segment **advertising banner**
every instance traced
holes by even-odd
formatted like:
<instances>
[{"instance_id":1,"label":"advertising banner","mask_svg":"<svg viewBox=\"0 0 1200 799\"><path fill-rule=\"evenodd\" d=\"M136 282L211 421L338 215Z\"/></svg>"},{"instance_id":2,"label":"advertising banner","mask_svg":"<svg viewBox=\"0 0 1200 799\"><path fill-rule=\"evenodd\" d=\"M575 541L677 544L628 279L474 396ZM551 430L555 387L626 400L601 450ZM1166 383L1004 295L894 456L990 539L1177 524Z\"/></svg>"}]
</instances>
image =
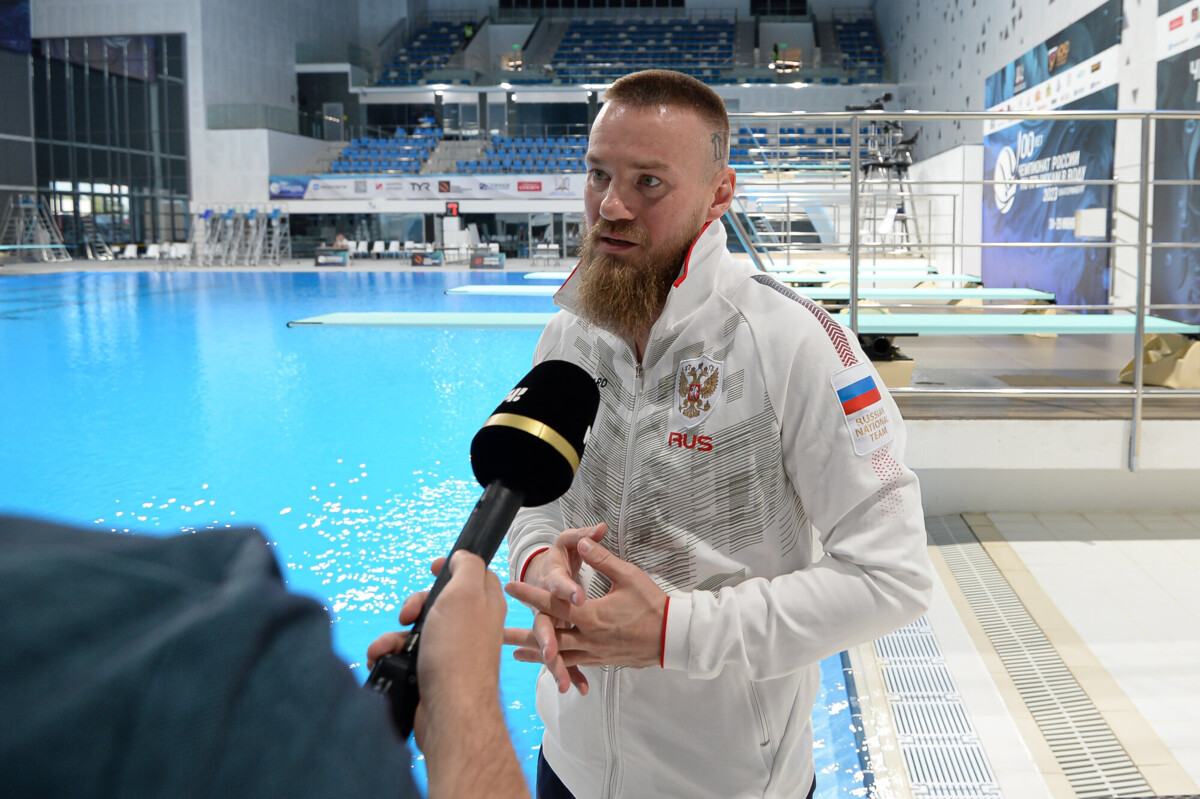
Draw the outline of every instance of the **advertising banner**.
<instances>
[{"instance_id":1,"label":"advertising banner","mask_svg":"<svg viewBox=\"0 0 1200 799\"><path fill-rule=\"evenodd\" d=\"M585 180L585 173L565 174L463 176L409 175L405 176L369 175L358 176L310 175L283 175L270 177L270 200L299 200L376 199L399 200L528 199L582 199Z\"/></svg>"},{"instance_id":2,"label":"advertising banner","mask_svg":"<svg viewBox=\"0 0 1200 799\"><path fill-rule=\"evenodd\" d=\"M983 179L997 181L984 193L982 242L988 243L1067 243L1111 240L1111 186L1072 185L1069 181L1112 179L1115 121L1061 120L991 120L985 123ZM987 79L985 93L988 110L1022 112L1116 109L1119 71L1118 47L1122 25L1120 0L1111 0L1090 14L1038 45ZM1110 261L1108 248L985 247L981 255L982 279L986 286L1034 288L1054 293L1058 304L1106 304ZM1103 208L1100 226L1076 231L1077 212Z\"/></svg>"},{"instance_id":3,"label":"advertising banner","mask_svg":"<svg viewBox=\"0 0 1200 799\"><path fill-rule=\"evenodd\" d=\"M1157 108L1163 110L1200 111L1200 0L1160 3L1156 40L1157 52ZM1150 304L1200 304L1200 250L1156 246L1151 253ZM1194 121L1158 120L1155 126L1154 182L1174 180L1199 180L1200 126ZM1200 186L1174 185L1156 185L1153 192L1153 238L1155 242L1200 242ZM1200 309L1161 309L1154 314L1188 323L1200 323Z\"/></svg>"}]
</instances>

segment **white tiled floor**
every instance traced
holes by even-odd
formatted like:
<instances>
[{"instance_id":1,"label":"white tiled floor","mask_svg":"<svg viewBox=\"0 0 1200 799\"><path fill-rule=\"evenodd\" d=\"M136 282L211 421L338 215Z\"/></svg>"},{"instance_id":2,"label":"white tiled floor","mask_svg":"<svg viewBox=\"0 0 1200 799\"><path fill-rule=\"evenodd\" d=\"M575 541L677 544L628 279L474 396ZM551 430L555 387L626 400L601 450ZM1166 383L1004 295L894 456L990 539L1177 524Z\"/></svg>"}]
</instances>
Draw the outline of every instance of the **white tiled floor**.
<instances>
[{"instance_id":1,"label":"white tiled floor","mask_svg":"<svg viewBox=\"0 0 1200 799\"><path fill-rule=\"evenodd\" d=\"M990 513L989 518L1041 587L1191 778L1200 785L1200 512L1133 515L1084 513L1074 514Z\"/></svg>"}]
</instances>

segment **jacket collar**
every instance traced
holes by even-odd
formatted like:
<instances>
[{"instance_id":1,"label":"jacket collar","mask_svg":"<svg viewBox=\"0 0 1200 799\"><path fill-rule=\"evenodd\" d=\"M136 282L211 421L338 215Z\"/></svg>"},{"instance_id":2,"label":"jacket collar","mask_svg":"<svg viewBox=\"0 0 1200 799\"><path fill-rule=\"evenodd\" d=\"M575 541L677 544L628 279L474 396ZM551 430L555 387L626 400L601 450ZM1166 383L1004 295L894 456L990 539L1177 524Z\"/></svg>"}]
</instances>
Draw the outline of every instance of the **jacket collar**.
<instances>
[{"instance_id":1,"label":"jacket collar","mask_svg":"<svg viewBox=\"0 0 1200 799\"><path fill-rule=\"evenodd\" d=\"M660 322L673 310L673 306L686 306L688 312L712 290L716 277L714 254L723 251L726 238L723 225L718 220L706 223L690 248L666 301ZM557 306L569 312L577 314L577 296L579 283L586 266L580 261L552 300ZM681 299L675 300L677 295L682 295Z\"/></svg>"},{"instance_id":2,"label":"jacket collar","mask_svg":"<svg viewBox=\"0 0 1200 799\"><path fill-rule=\"evenodd\" d=\"M643 362L644 368L651 368L666 350L662 342L671 340L675 329L703 305L715 288L722 256L725 252L726 235L723 224L716 220L706 224L692 244L668 295L662 312L652 327ZM576 302L579 282L585 266L581 261L554 297L554 303L568 312L578 315ZM597 328L596 332L611 335Z\"/></svg>"}]
</instances>

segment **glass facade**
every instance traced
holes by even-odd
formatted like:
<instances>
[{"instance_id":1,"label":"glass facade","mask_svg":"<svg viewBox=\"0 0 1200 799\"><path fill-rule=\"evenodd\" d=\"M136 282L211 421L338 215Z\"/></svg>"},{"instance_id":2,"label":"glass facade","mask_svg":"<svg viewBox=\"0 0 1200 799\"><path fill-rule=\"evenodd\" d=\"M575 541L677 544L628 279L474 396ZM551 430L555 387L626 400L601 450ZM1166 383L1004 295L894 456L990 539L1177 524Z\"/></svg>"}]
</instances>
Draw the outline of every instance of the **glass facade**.
<instances>
[{"instance_id":1,"label":"glass facade","mask_svg":"<svg viewBox=\"0 0 1200 799\"><path fill-rule=\"evenodd\" d=\"M93 228L109 246L187 241L188 229L188 156L184 41L181 35L45 39L33 41L33 93L38 189L59 224L65 243L77 254L82 254L87 229Z\"/></svg>"}]
</instances>

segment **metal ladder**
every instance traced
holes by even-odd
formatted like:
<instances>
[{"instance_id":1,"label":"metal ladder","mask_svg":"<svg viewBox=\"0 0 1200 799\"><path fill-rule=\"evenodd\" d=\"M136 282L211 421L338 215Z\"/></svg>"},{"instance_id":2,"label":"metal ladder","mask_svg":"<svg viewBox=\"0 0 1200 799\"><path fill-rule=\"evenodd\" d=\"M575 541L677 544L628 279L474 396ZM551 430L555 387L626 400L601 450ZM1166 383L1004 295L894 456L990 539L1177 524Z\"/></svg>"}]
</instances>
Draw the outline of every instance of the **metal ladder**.
<instances>
[{"instance_id":1,"label":"metal ladder","mask_svg":"<svg viewBox=\"0 0 1200 799\"><path fill-rule=\"evenodd\" d=\"M241 236L232 255L232 264L243 264L255 266L260 263L263 253L265 227L262 223L263 219L258 209L253 208L242 217L239 226Z\"/></svg>"},{"instance_id":2,"label":"metal ladder","mask_svg":"<svg viewBox=\"0 0 1200 799\"><path fill-rule=\"evenodd\" d=\"M263 256L267 263L278 266L283 258L291 258L290 220L288 214L279 208L274 208L266 218L267 234L265 238L265 245Z\"/></svg>"},{"instance_id":3,"label":"metal ladder","mask_svg":"<svg viewBox=\"0 0 1200 799\"><path fill-rule=\"evenodd\" d=\"M192 215L192 223L190 227L187 258L189 263L204 265L211 263L211 244L215 239L215 220L216 216L211 208Z\"/></svg>"},{"instance_id":4,"label":"metal ladder","mask_svg":"<svg viewBox=\"0 0 1200 799\"><path fill-rule=\"evenodd\" d=\"M16 194L11 196L0 226L0 243L5 249L19 251L28 250L40 260L57 262L73 260L67 250L57 226L44 206L31 194Z\"/></svg>"},{"instance_id":5,"label":"metal ladder","mask_svg":"<svg viewBox=\"0 0 1200 799\"><path fill-rule=\"evenodd\" d=\"M86 216L81 219L83 231L83 245L90 260L114 260L116 256L95 227L94 217Z\"/></svg>"}]
</instances>

